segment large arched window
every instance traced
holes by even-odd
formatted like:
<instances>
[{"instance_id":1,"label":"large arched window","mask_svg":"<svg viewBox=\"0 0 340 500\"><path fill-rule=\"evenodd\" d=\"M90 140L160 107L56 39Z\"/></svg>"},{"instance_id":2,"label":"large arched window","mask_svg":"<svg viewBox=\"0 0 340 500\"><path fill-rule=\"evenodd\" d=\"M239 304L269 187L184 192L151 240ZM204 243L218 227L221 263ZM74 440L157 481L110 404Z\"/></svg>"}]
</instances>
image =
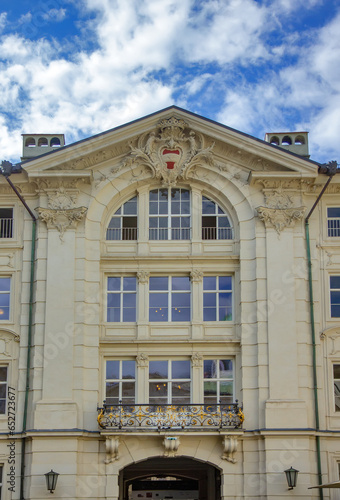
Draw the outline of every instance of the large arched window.
<instances>
[{"instance_id":1,"label":"large arched window","mask_svg":"<svg viewBox=\"0 0 340 500\"><path fill-rule=\"evenodd\" d=\"M202 199L202 240L220 240L233 239L233 230L229 218L225 212L213 201L203 196Z\"/></svg>"},{"instance_id":2,"label":"large arched window","mask_svg":"<svg viewBox=\"0 0 340 500\"><path fill-rule=\"evenodd\" d=\"M107 229L106 238L108 240L137 240L137 196L135 196L122 205L115 213L112 218Z\"/></svg>"},{"instance_id":3,"label":"large arched window","mask_svg":"<svg viewBox=\"0 0 340 500\"><path fill-rule=\"evenodd\" d=\"M149 194L149 240L188 240L191 238L190 193L189 189L177 188L165 188L159 189L151 190Z\"/></svg>"}]
</instances>

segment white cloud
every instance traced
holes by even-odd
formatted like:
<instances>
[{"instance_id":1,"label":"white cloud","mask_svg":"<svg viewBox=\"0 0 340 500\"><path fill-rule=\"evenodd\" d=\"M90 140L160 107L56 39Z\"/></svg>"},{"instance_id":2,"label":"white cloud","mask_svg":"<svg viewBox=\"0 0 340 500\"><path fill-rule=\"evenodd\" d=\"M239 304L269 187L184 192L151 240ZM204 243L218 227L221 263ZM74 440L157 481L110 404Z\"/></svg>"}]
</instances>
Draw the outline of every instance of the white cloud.
<instances>
[{"instance_id":1,"label":"white cloud","mask_svg":"<svg viewBox=\"0 0 340 500\"><path fill-rule=\"evenodd\" d=\"M1 32L4 28L6 24L7 18L7 14L6 12L2 12L1 14L0 12L0 34Z\"/></svg>"},{"instance_id":2,"label":"white cloud","mask_svg":"<svg viewBox=\"0 0 340 500\"><path fill-rule=\"evenodd\" d=\"M91 20L83 24L82 36L96 40L95 49L86 52L74 46L68 57L64 56L66 47L44 40L31 41L17 35L3 35L0 39L0 111L12 113L16 118L16 129L8 125L3 114L0 123L0 150L11 159L19 158L18 141L13 139L15 134L44 131L66 133L69 142L104 130L173 104L172 93L181 86L182 92L177 102L184 103L204 90L206 98L218 85L221 110L216 119L248 133L285 125L285 111L293 108L301 111L308 110L305 120L298 124L311 129L311 141L316 151L321 151L323 141L330 145L340 128L337 117L340 107L337 97L340 79L338 34L340 27L340 17L314 35L314 44L305 48L306 38L305 34L280 32L281 38L277 46L269 45L265 36L278 26L274 17L280 6L290 12L299 5L302 9L302 0L276 0L265 5L251 0L206 0L202 2L191 0L82 0L78 7L91 12ZM246 77L235 79L244 68L259 69L265 60L281 64L283 69L258 77L255 83L247 82ZM67 10L59 8L57 2L50 1L44 10L46 20L63 20ZM181 82L182 72L190 72L190 68L195 68L195 77ZM160 80L156 74L159 70L168 76ZM309 0L306 5L310 8L320 0ZM6 15L0 15L0 25L6 22ZM206 64L216 66L210 70Z\"/></svg>"}]
</instances>

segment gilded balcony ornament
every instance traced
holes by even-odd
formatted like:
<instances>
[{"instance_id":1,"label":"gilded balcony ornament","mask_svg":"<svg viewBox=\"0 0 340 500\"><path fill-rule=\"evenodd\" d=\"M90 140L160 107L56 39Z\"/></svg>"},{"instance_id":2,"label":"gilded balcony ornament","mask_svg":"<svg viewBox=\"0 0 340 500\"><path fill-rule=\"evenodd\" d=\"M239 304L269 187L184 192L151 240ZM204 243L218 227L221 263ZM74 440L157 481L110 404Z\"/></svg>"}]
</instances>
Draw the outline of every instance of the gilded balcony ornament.
<instances>
[{"instance_id":1,"label":"gilded balcony ornament","mask_svg":"<svg viewBox=\"0 0 340 500\"><path fill-rule=\"evenodd\" d=\"M104 404L102 408L98 408L98 425L104 429L129 429L134 430L139 429L152 429L157 430L198 428L211 430L227 428L232 428L236 429L241 427L244 420L244 415L240 406L237 402L230 405L219 404L206 406L201 404L184 404L180 405L170 404L159 405L155 404L127 405L121 403L116 405L109 405Z\"/></svg>"},{"instance_id":2,"label":"gilded balcony ornament","mask_svg":"<svg viewBox=\"0 0 340 500\"><path fill-rule=\"evenodd\" d=\"M188 129L188 125L182 120L172 116L159 122L156 130L150 132L139 137L136 144L130 143L130 152L122 164L122 168L126 166L132 168L144 166L150 169L152 173L152 177L160 180L163 186L167 187L176 185L178 180L188 179L189 173L194 168L203 164L213 165L214 161L212 151L214 143L207 146L203 134Z\"/></svg>"}]
</instances>

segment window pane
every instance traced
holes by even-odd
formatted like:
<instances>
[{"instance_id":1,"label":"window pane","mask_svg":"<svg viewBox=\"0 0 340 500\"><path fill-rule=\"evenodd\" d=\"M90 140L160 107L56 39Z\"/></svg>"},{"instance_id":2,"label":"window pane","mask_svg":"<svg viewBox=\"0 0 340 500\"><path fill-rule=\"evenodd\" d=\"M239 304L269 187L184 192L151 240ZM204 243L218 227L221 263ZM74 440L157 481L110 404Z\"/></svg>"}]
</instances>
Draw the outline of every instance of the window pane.
<instances>
[{"instance_id":1,"label":"window pane","mask_svg":"<svg viewBox=\"0 0 340 500\"><path fill-rule=\"evenodd\" d=\"M150 398L166 398L168 394L168 385L167 383L159 382L152 382L150 383L149 384L149 394ZM162 402L166 403L168 401L166 400Z\"/></svg>"},{"instance_id":2,"label":"window pane","mask_svg":"<svg viewBox=\"0 0 340 500\"><path fill-rule=\"evenodd\" d=\"M340 289L340 276L331 276L330 279L330 288L335 289Z\"/></svg>"},{"instance_id":3,"label":"window pane","mask_svg":"<svg viewBox=\"0 0 340 500\"><path fill-rule=\"evenodd\" d=\"M135 361L131 360L123 360L122 363L122 378L125 379L134 379L135 377Z\"/></svg>"},{"instance_id":4,"label":"window pane","mask_svg":"<svg viewBox=\"0 0 340 500\"><path fill-rule=\"evenodd\" d=\"M136 322L136 309L134 308L124 308L123 311L123 322Z\"/></svg>"},{"instance_id":5,"label":"window pane","mask_svg":"<svg viewBox=\"0 0 340 500\"><path fill-rule=\"evenodd\" d=\"M167 214L168 212L168 203L166 202L160 202L159 205L159 214Z\"/></svg>"},{"instance_id":6,"label":"window pane","mask_svg":"<svg viewBox=\"0 0 340 500\"><path fill-rule=\"evenodd\" d=\"M108 308L109 307L120 307L120 294L118 293L109 293L107 299Z\"/></svg>"},{"instance_id":7,"label":"window pane","mask_svg":"<svg viewBox=\"0 0 340 500\"><path fill-rule=\"evenodd\" d=\"M233 394L233 383L231 382L221 382L220 385L220 396L232 396Z\"/></svg>"},{"instance_id":8,"label":"window pane","mask_svg":"<svg viewBox=\"0 0 340 500\"><path fill-rule=\"evenodd\" d=\"M6 384L0 384L0 398L5 399L6 399L6 395L7 389L6 391L7 387Z\"/></svg>"},{"instance_id":9,"label":"window pane","mask_svg":"<svg viewBox=\"0 0 340 500\"><path fill-rule=\"evenodd\" d=\"M10 291L10 278L0 278L0 291Z\"/></svg>"},{"instance_id":10,"label":"window pane","mask_svg":"<svg viewBox=\"0 0 340 500\"><path fill-rule=\"evenodd\" d=\"M190 290L190 278L188 277L173 277L172 280L172 290Z\"/></svg>"},{"instance_id":11,"label":"window pane","mask_svg":"<svg viewBox=\"0 0 340 500\"><path fill-rule=\"evenodd\" d=\"M163 361L159 360L157 361L150 361L149 364L149 378L152 379L167 379L168 377L168 361Z\"/></svg>"},{"instance_id":12,"label":"window pane","mask_svg":"<svg viewBox=\"0 0 340 500\"><path fill-rule=\"evenodd\" d=\"M215 203L212 201L204 197L202 199L202 213L205 214L215 214Z\"/></svg>"},{"instance_id":13,"label":"window pane","mask_svg":"<svg viewBox=\"0 0 340 500\"><path fill-rule=\"evenodd\" d=\"M340 218L340 207L331 207L327 209L328 217Z\"/></svg>"},{"instance_id":14,"label":"window pane","mask_svg":"<svg viewBox=\"0 0 340 500\"><path fill-rule=\"evenodd\" d=\"M119 396L119 382L107 382L106 385L106 395L107 399L109 396L110 398L114 397L118 398Z\"/></svg>"},{"instance_id":15,"label":"window pane","mask_svg":"<svg viewBox=\"0 0 340 500\"><path fill-rule=\"evenodd\" d=\"M136 294L134 293L126 293L124 294L123 295L123 307L127 308L131 307L135 308L136 306Z\"/></svg>"},{"instance_id":16,"label":"window pane","mask_svg":"<svg viewBox=\"0 0 340 500\"><path fill-rule=\"evenodd\" d=\"M174 214L180 214L180 202L172 202L171 207L171 213Z\"/></svg>"},{"instance_id":17,"label":"window pane","mask_svg":"<svg viewBox=\"0 0 340 500\"><path fill-rule=\"evenodd\" d=\"M191 317L190 308L181 306L182 307L176 307L172 308L172 321L190 321Z\"/></svg>"},{"instance_id":18,"label":"window pane","mask_svg":"<svg viewBox=\"0 0 340 500\"><path fill-rule=\"evenodd\" d=\"M172 385L172 402L175 404L186 404L190 403L190 382L173 382Z\"/></svg>"},{"instance_id":19,"label":"window pane","mask_svg":"<svg viewBox=\"0 0 340 500\"><path fill-rule=\"evenodd\" d=\"M106 378L109 379L118 379L119 377L119 361L113 360L111 360L106 362Z\"/></svg>"},{"instance_id":20,"label":"window pane","mask_svg":"<svg viewBox=\"0 0 340 500\"><path fill-rule=\"evenodd\" d=\"M168 199L168 189L160 189L159 192L159 197L160 201L167 201Z\"/></svg>"},{"instance_id":21,"label":"window pane","mask_svg":"<svg viewBox=\"0 0 340 500\"><path fill-rule=\"evenodd\" d=\"M109 277L108 280L108 290L111 291L119 291L120 289L120 285L121 279L118 277Z\"/></svg>"},{"instance_id":22,"label":"window pane","mask_svg":"<svg viewBox=\"0 0 340 500\"><path fill-rule=\"evenodd\" d=\"M340 381L340 365L338 364L334 365L333 366L333 371L334 379L339 379Z\"/></svg>"},{"instance_id":23,"label":"window pane","mask_svg":"<svg viewBox=\"0 0 340 500\"><path fill-rule=\"evenodd\" d=\"M190 191L186 189L181 189L181 198L182 202L186 200L190 200Z\"/></svg>"},{"instance_id":24,"label":"window pane","mask_svg":"<svg viewBox=\"0 0 340 500\"><path fill-rule=\"evenodd\" d=\"M175 360L177 361L172 361L172 378L175 379L181 378L181 379L185 378L189 379L191 378L190 369L190 361L188 360Z\"/></svg>"},{"instance_id":25,"label":"window pane","mask_svg":"<svg viewBox=\"0 0 340 500\"><path fill-rule=\"evenodd\" d=\"M173 293L172 296L172 307L190 307L190 293Z\"/></svg>"},{"instance_id":26,"label":"window pane","mask_svg":"<svg viewBox=\"0 0 340 500\"><path fill-rule=\"evenodd\" d=\"M204 378L212 378L216 377L216 371L215 364L215 360L204 360Z\"/></svg>"},{"instance_id":27,"label":"window pane","mask_svg":"<svg viewBox=\"0 0 340 500\"><path fill-rule=\"evenodd\" d=\"M108 308L107 313L107 322L120 322L120 308Z\"/></svg>"},{"instance_id":28,"label":"window pane","mask_svg":"<svg viewBox=\"0 0 340 500\"><path fill-rule=\"evenodd\" d=\"M158 199L158 191L157 189L155 190L151 190L149 193L149 200L152 201L157 201Z\"/></svg>"},{"instance_id":29,"label":"window pane","mask_svg":"<svg viewBox=\"0 0 340 500\"><path fill-rule=\"evenodd\" d=\"M149 207L149 213L152 214L158 214L158 202L150 202Z\"/></svg>"},{"instance_id":30,"label":"window pane","mask_svg":"<svg viewBox=\"0 0 340 500\"><path fill-rule=\"evenodd\" d=\"M0 381L7 381L7 367L0 367Z\"/></svg>"},{"instance_id":31,"label":"window pane","mask_svg":"<svg viewBox=\"0 0 340 500\"><path fill-rule=\"evenodd\" d=\"M216 321L216 308L204 308L203 315L203 320L206 321Z\"/></svg>"},{"instance_id":32,"label":"window pane","mask_svg":"<svg viewBox=\"0 0 340 500\"><path fill-rule=\"evenodd\" d=\"M149 315L149 321L152 322L167 322L168 320L168 309L167 307L151 308L150 306Z\"/></svg>"},{"instance_id":33,"label":"window pane","mask_svg":"<svg viewBox=\"0 0 340 500\"><path fill-rule=\"evenodd\" d=\"M149 289L152 290L168 290L168 277L150 277L149 282Z\"/></svg>"},{"instance_id":34,"label":"window pane","mask_svg":"<svg viewBox=\"0 0 340 500\"><path fill-rule=\"evenodd\" d=\"M126 215L128 214L133 215L137 214L137 197L135 197L123 204L124 214Z\"/></svg>"},{"instance_id":35,"label":"window pane","mask_svg":"<svg viewBox=\"0 0 340 500\"><path fill-rule=\"evenodd\" d=\"M109 228L115 229L119 229L121 226L121 218L119 217L113 217L110 222L108 228L111 229Z\"/></svg>"},{"instance_id":36,"label":"window pane","mask_svg":"<svg viewBox=\"0 0 340 500\"><path fill-rule=\"evenodd\" d=\"M216 403L217 395L217 382L211 381L208 381L204 382L204 396L207 396L216 398L215 401Z\"/></svg>"},{"instance_id":37,"label":"window pane","mask_svg":"<svg viewBox=\"0 0 340 500\"><path fill-rule=\"evenodd\" d=\"M8 294L0 294L0 307L4 307L5 308L9 306L10 302L10 295Z\"/></svg>"},{"instance_id":38,"label":"window pane","mask_svg":"<svg viewBox=\"0 0 340 500\"><path fill-rule=\"evenodd\" d=\"M233 374L233 364L231 360L219 360L220 376L220 378L232 378Z\"/></svg>"},{"instance_id":39,"label":"window pane","mask_svg":"<svg viewBox=\"0 0 340 500\"><path fill-rule=\"evenodd\" d=\"M204 293L203 296L203 303L204 307L216 307L216 293Z\"/></svg>"},{"instance_id":40,"label":"window pane","mask_svg":"<svg viewBox=\"0 0 340 500\"><path fill-rule=\"evenodd\" d=\"M188 202L182 202L181 207L181 213L184 214L190 214L190 203Z\"/></svg>"},{"instance_id":41,"label":"window pane","mask_svg":"<svg viewBox=\"0 0 340 500\"><path fill-rule=\"evenodd\" d=\"M135 382L123 382L122 385L122 397L125 398L127 397L132 398L135 396Z\"/></svg>"},{"instance_id":42,"label":"window pane","mask_svg":"<svg viewBox=\"0 0 340 500\"><path fill-rule=\"evenodd\" d=\"M231 276L220 276L219 279L219 289L222 290L231 290L232 288L232 280Z\"/></svg>"},{"instance_id":43,"label":"window pane","mask_svg":"<svg viewBox=\"0 0 340 500\"><path fill-rule=\"evenodd\" d=\"M126 291L136 291L136 278L134 277L124 277L123 280L123 290Z\"/></svg>"},{"instance_id":44,"label":"window pane","mask_svg":"<svg viewBox=\"0 0 340 500\"><path fill-rule=\"evenodd\" d=\"M331 317L338 318L336 317L340 317L340 305L332 305L331 308Z\"/></svg>"},{"instance_id":45,"label":"window pane","mask_svg":"<svg viewBox=\"0 0 340 500\"><path fill-rule=\"evenodd\" d=\"M204 290L216 290L216 277L204 277L203 280L203 286Z\"/></svg>"}]
</instances>

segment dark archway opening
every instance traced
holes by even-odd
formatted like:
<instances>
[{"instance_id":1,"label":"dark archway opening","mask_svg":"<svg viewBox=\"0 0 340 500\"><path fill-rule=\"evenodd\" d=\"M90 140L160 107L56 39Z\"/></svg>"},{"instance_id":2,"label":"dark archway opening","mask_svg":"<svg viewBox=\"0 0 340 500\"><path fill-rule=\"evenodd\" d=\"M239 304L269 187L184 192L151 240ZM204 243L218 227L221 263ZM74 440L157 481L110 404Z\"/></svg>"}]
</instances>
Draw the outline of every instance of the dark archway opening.
<instances>
[{"instance_id":1,"label":"dark archway opening","mask_svg":"<svg viewBox=\"0 0 340 500\"><path fill-rule=\"evenodd\" d=\"M124 468L120 473L119 479L120 489L120 495L119 500L137 500L141 499L164 500L221 500L221 474L220 470L210 464L186 457L176 457L172 458L156 457L144 461L132 464Z\"/></svg>"}]
</instances>

